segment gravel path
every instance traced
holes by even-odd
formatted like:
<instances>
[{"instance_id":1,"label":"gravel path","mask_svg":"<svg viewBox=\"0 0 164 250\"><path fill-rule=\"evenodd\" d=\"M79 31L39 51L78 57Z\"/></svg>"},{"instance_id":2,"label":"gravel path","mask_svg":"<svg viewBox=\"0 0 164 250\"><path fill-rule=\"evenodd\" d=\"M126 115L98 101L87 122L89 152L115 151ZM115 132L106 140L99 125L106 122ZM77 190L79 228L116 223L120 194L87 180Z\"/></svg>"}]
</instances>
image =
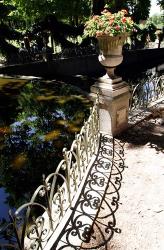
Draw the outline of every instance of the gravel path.
<instances>
[{"instance_id":1,"label":"gravel path","mask_svg":"<svg viewBox=\"0 0 164 250\"><path fill-rule=\"evenodd\" d=\"M150 148L148 144L143 146L124 150L126 153L126 158L125 163L128 167L123 174L123 181L120 193L120 201L122 205L120 205L116 215L117 225L121 230L121 234L115 234L109 245L108 249L117 250L117 249L126 250L140 249L145 250L164 250L164 156L162 152L158 153L154 148Z\"/></svg>"},{"instance_id":2,"label":"gravel path","mask_svg":"<svg viewBox=\"0 0 164 250\"><path fill-rule=\"evenodd\" d=\"M108 240L104 246L101 245L102 241L99 236L99 233L94 232L95 236L89 243L82 246L82 249L115 250L164 250L164 126L160 118L154 118L143 122L131 129L122 136L121 141L125 142L124 148L125 152L125 165L128 167L124 169L122 176L121 187L119 190L120 199L119 200L119 206L114 215L116 220L116 225L114 225L113 236L110 240ZM103 211L101 208L100 213L101 213L106 210L104 205L102 203ZM92 247L95 240L97 240L97 247ZM110 219L109 218L105 222L108 227ZM107 233L104 231L104 239L107 238Z\"/></svg>"},{"instance_id":3,"label":"gravel path","mask_svg":"<svg viewBox=\"0 0 164 250\"><path fill-rule=\"evenodd\" d=\"M128 167L123 174L122 186L120 190L120 200L121 204L116 214L117 225L121 230L121 234L114 234L113 238L108 245L107 249L118 250L118 249L125 250L140 250L138 249L147 250L164 250L164 127L160 118L147 120L133 129L129 135L124 135L128 142L125 145L125 163Z\"/></svg>"}]
</instances>

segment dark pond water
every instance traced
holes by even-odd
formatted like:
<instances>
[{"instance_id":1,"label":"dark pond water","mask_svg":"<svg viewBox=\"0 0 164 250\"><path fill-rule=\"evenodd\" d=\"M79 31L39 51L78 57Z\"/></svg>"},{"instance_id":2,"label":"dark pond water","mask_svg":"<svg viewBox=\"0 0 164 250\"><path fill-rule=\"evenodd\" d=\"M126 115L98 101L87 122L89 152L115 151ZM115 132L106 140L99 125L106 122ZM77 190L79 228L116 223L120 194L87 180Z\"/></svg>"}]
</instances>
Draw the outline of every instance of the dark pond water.
<instances>
[{"instance_id":1,"label":"dark pond water","mask_svg":"<svg viewBox=\"0 0 164 250\"><path fill-rule=\"evenodd\" d=\"M92 104L88 98L83 93L79 88L82 88L89 91L89 87L95 80L92 79L91 81L78 78L72 78L71 83L77 84L78 88L60 81L49 80L32 80L32 81L13 79L0 79L0 231L8 219L8 210L17 208L22 204L28 201L34 191L41 183L43 174L47 175L55 170L58 164L63 157L62 152L63 146L69 149L74 137L75 133L80 131L81 126L89 114L89 109ZM143 72L138 72L130 74L122 74L124 80L126 80L129 84L133 83L134 85L141 81L147 82L154 73L161 74L163 73L156 72L157 68L153 68ZM0 242L4 242L4 235L0 236Z\"/></svg>"},{"instance_id":2,"label":"dark pond water","mask_svg":"<svg viewBox=\"0 0 164 250\"><path fill-rule=\"evenodd\" d=\"M13 209L18 207L23 203L28 201L34 191L41 183L43 174L47 175L55 170L59 162L63 158L62 153L63 146L69 149L76 132L78 133L84 121L88 116L91 103L87 97L82 94L79 88L66 84L62 82L37 80L30 81L22 80L0 79L0 218L1 226L8 218L8 209L11 208Z\"/></svg>"}]
</instances>

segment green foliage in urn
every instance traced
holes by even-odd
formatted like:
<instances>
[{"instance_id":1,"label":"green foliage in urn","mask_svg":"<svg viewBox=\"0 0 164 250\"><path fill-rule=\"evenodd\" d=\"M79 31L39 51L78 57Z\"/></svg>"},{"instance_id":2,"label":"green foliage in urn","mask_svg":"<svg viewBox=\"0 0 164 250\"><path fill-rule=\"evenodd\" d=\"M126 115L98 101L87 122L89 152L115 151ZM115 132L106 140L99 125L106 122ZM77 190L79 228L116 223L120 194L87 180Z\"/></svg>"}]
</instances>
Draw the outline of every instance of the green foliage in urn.
<instances>
[{"instance_id":1,"label":"green foliage in urn","mask_svg":"<svg viewBox=\"0 0 164 250\"><path fill-rule=\"evenodd\" d=\"M119 35L123 33L130 33L133 29L133 25L134 25L133 21L130 16L129 18L127 15L128 14L126 10L123 9L123 10L116 12L118 13L113 13L113 14L106 9L101 12L101 15L95 15L90 19L86 22L84 32L84 36L96 37L104 35L115 36Z\"/></svg>"}]
</instances>

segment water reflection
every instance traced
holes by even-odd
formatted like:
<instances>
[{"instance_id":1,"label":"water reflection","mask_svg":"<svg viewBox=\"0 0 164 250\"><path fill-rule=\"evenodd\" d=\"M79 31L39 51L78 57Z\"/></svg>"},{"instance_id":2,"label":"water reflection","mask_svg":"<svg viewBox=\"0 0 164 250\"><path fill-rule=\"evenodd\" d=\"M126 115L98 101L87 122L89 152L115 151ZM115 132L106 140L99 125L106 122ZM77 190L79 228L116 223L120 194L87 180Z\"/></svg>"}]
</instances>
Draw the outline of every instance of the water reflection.
<instances>
[{"instance_id":1,"label":"water reflection","mask_svg":"<svg viewBox=\"0 0 164 250\"><path fill-rule=\"evenodd\" d=\"M0 206L0 219L6 216L6 210L4 213L4 209L17 207L27 201L37 186L41 183L43 174L47 175L55 170L55 168L62 158L62 148L67 147L69 148L76 132L79 132L84 120L89 114L89 109L91 104L87 97L81 94L78 88L60 82L50 81L36 81L25 82L17 84L13 88L13 82L9 84L0 84L1 97L0 100L0 187L1 197Z\"/></svg>"}]
</instances>

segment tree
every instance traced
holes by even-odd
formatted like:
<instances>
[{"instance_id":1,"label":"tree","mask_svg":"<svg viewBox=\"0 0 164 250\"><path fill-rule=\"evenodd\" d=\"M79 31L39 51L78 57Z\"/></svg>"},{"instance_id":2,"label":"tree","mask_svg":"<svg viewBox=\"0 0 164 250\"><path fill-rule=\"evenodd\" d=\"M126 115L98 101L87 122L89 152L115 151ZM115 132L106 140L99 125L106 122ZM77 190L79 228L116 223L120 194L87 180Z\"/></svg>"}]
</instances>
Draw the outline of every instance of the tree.
<instances>
[{"instance_id":1,"label":"tree","mask_svg":"<svg viewBox=\"0 0 164 250\"><path fill-rule=\"evenodd\" d=\"M53 6L54 4L52 0L32 0L28 1L22 0L5 0L5 3L9 4L10 3L16 8L16 12L13 13L13 17L18 20L25 20L26 24L26 29L30 28L32 24L35 20L39 18L39 19L43 17L43 18L48 14L52 13L54 10Z\"/></svg>"},{"instance_id":2,"label":"tree","mask_svg":"<svg viewBox=\"0 0 164 250\"><path fill-rule=\"evenodd\" d=\"M160 5L161 8L164 9L164 0L157 0L157 4Z\"/></svg>"},{"instance_id":3,"label":"tree","mask_svg":"<svg viewBox=\"0 0 164 250\"><path fill-rule=\"evenodd\" d=\"M10 13L13 9L13 6L9 5L6 6L2 0L0 3L0 41L0 52L5 56L6 56L8 62L9 62L14 59L15 61L18 53L18 49L9 42L11 40L15 40L20 39L21 35L20 33L16 31L9 27L8 22L8 17Z\"/></svg>"},{"instance_id":4,"label":"tree","mask_svg":"<svg viewBox=\"0 0 164 250\"><path fill-rule=\"evenodd\" d=\"M138 23L141 21L139 20L146 20L148 19L151 5L151 0L138 0L136 4L134 6L132 15L135 22Z\"/></svg>"},{"instance_id":5,"label":"tree","mask_svg":"<svg viewBox=\"0 0 164 250\"><path fill-rule=\"evenodd\" d=\"M149 20L153 23L159 28L162 28L163 26L163 15L159 15L155 14L153 16L149 17Z\"/></svg>"},{"instance_id":6,"label":"tree","mask_svg":"<svg viewBox=\"0 0 164 250\"><path fill-rule=\"evenodd\" d=\"M58 19L67 21L69 24L77 26L82 23L85 19L87 17L90 15L91 2L87 0L69 0L65 1L61 0L55 0L54 3L55 14Z\"/></svg>"},{"instance_id":7,"label":"tree","mask_svg":"<svg viewBox=\"0 0 164 250\"><path fill-rule=\"evenodd\" d=\"M122 9L124 9L128 10L129 14L132 15L135 22L139 23L140 20L145 20L149 17L149 13L151 5L151 0L137 0L139 1L131 0L107 0L99 1L93 0L93 14L100 14L105 5L112 13L117 12Z\"/></svg>"},{"instance_id":8,"label":"tree","mask_svg":"<svg viewBox=\"0 0 164 250\"><path fill-rule=\"evenodd\" d=\"M61 0L32 0L28 1L22 0L5 0L6 3L11 3L15 6L17 10L18 11L13 14L18 17L22 20L26 20L26 29L30 28L32 24L38 20L44 19L46 16L50 15L55 14L58 19L68 22L73 25L78 25L84 20L86 16L89 16L90 12L90 1L86 0L69 0L65 1Z\"/></svg>"},{"instance_id":9,"label":"tree","mask_svg":"<svg viewBox=\"0 0 164 250\"><path fill-rule=\"evenodd\" d=\"M128 9L127 1L121 0L108 0L106 6L108 6L109 10L113 13L117 12L122 9Z\"/></svg>"},{"instance_id":10,"label":"tree","mask_svg":"<svg viewBox=\"0 0 164 250\"><path fill-rule=\"evenodd\" d=\"M51 15L47 15L43 21L38 22L34 25L32 30L32 34L35 35L40 32L42 35L43 36L47 34L47 32L49 32L56 43L61 45L64 48L72 47L76 45L75 44L67 39L69 37L77 37L78 35L82 35L83 31L83 26L77 27L76 27L60 21L57 19L55 14Z\"/></svg>"},{"instance_id":11,"label":"tree","mask_svg":"<svg viewBox=\"0 0 164 250\"><path fill-rule=\"evenodd\" d=\"M73 0L69 0L65 1L61 0L32 0L28 1L20 0L10 0L15 8L17 10L12 12L12 20L17 20L17 22L21 22L25 21L25 27L20 28L31 31L34 35L38 32L42 32L43 36L47 31L51 34L51 37L53 37L52 42L53 44L53 39L58 43L60 43L63 47L67 47L76 46L72 42L68 41L67 37L75 37L82 34L83 30L83 25L81 25L85 20L86 16L90 16L90 7L91 9L90 1L86 0L78 0L80 1ZM4 0L6 4L9 3L9 0ZM32 38L35 39L35 37Z\"/></svg>"},{"instance_id":12,"label":"tree","mask_svg":"<svg viewBox=\"0 0 164 250\"><path fill-rule=\"evenodd\" d=\"M92 0L91 3L91 14L98 15L100 15L102 10L104 9L105 1L106 0Z\"/></svg>"}]
</instances>

